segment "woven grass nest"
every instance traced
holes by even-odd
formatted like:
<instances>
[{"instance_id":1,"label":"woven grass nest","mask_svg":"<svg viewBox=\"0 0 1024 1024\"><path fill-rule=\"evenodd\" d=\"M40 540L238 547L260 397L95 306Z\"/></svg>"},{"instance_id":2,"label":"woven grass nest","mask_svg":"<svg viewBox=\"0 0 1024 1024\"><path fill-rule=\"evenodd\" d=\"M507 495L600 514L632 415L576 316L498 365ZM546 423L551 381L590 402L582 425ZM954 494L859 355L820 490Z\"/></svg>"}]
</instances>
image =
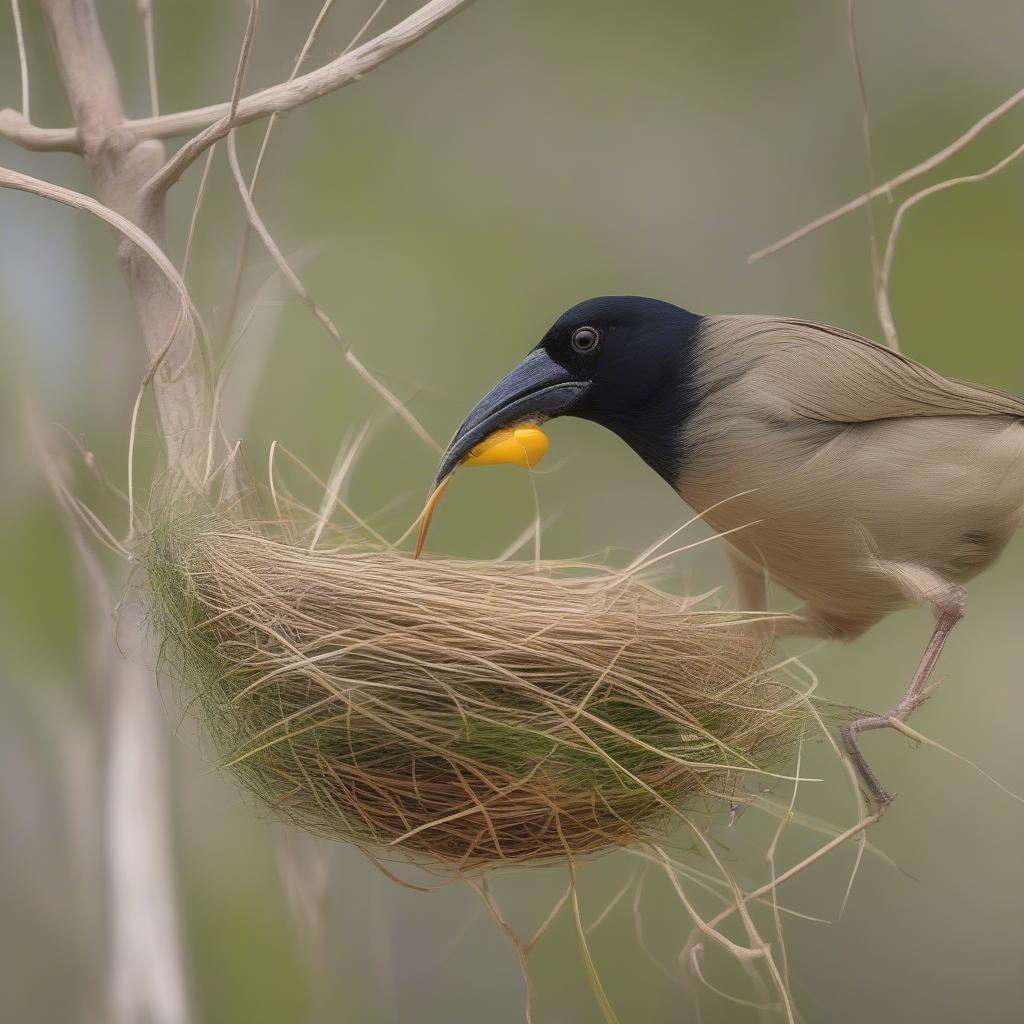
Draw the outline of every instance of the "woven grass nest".
<instances>
[{"instance_id":1,"label":"woven grass nest","mask_svg":"<svg viewBox=\"0 0 1024 1024\"><path fill-rule=\"evenodd\" d=\"M403 854L422 864L459 870L580 855L658 838L673 826L678 814L718 808L736 793L745 774L782 771L808 714L804 696L769 676L766 649L743 630L737 616L664 594L629 573L572 564L421 560L345 539L311 551L292 524L243 523L216 514L158 516L140 554L150 590L153 624L163 639L164 661L180 679L222 762L256 798L296 825L320 835Z\"/></svg>"}]
</instances>

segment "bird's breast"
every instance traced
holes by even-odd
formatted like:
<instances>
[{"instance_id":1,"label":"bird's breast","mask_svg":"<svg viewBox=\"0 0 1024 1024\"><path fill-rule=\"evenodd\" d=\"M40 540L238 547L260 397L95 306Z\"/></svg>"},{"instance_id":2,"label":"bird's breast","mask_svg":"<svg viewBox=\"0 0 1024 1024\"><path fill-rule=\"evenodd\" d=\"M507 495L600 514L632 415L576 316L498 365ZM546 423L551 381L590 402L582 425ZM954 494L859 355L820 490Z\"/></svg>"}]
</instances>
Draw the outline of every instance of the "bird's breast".
<instances>
[{"instance_id":1,"label":"bird's breast","mask_svg":"<svg viewBox=\"0 0 1024 1024\"><path fill-rule=\"evenodd\" d=\"M1020 523L1024 502L1024 425L1008 417L921 417L848 424L805 421L775 423L756 416L730 415L714 411L696 423L687 443L690 454L677 485L683 499L720 533L730 532L727 540L783 586L815 608L851 619L873 620L906 603L905 597L877 568L878 560L921 564L951 581L962 582L988 566L1000 553Z\"/></svg>"}]
</instances>

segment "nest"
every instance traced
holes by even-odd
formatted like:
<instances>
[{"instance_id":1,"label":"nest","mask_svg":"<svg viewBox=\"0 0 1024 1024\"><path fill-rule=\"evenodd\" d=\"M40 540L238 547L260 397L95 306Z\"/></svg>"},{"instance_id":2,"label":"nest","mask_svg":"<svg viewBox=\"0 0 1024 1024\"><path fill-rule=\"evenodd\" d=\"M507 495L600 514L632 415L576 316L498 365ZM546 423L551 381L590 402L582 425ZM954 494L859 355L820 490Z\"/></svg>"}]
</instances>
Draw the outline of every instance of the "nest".
<instances>
[{"instance_id":1,"label":"nest","mask_svg":"<svg viewBox=\"0 0 1024 1024\"><path fill-rule=\"evenodd\" d=\"M424 560L346 542L331 550L308 550L282 527L170 516L153 527L141 557L148 577L155 626L164 639L164 657L185 686L223 764L260 800L285 818L319 835L402 852L420 862L459 870L585 854L649 840L670 829L680 813L718 808L748 774L780 771L807 716L805 698L769 676L765 651L734 615L664 594L629 574L587 566Z\"/></svg>"}]
</instances>

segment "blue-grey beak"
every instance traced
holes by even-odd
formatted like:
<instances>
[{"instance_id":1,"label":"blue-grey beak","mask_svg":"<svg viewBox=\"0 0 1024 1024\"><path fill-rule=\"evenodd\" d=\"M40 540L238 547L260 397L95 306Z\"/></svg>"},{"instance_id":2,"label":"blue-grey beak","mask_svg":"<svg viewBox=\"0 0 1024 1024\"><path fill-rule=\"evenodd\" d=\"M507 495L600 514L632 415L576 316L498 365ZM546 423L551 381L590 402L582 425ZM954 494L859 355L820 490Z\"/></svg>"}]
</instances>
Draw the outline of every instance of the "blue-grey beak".
<instances>
[{"instance_id":1,"label":"blue-grey beak","mask_svg":"<svg viewBox=\"0 0 1024 1024\"><path fill-rule=\"evenodd\" d=\"M470 412L456 432L442 458L432 489L436 489L468 454L470 450L498 429L525 422L541 422L569 411L590 387L589 383L572 379L570 372L550 358L543 349L535 349L488 393Z\"/></svg>"}]
</instances>

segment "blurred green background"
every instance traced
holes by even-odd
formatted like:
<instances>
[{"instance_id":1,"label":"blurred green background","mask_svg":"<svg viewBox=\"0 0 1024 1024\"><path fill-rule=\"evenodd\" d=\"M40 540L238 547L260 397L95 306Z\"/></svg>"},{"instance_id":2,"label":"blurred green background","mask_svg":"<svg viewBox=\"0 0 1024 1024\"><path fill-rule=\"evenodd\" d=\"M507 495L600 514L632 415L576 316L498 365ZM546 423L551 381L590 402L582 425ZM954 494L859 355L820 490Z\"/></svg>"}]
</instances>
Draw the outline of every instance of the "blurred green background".
<instances>
[{"instance_id":1,"label":"blurred green background","mask_svg":"<svg viewBox=\"0 0 1024 1024\"><path fill-rule=\"evenodd\" d=\"M281 119L256 198L275 237L354 348L444 441L471 403L530 347L563 307L603 291L652 294L703 312L767 312L824 320L876 337L866 215L855 215L752 267L747 253L864 190L868 177L844 2L481 1L358 84ZM112 481L124 486L130 407L146 361L107 229L83 216L27 195L0 193L0 789L0 985L4 1021L106 1021L107 945L98 800L105 700L85 668L97 628L71 543L21 426L23 397L85 442ZM457 884L428 895L401 889L350 848L300 849L214 771L167 685L160 691L173 754L173 842L192 1015L207 1022L510 1022L523 1020L523 986L512 950L471 891ZM1024 807L954 759L885 733L869 739L871 760L900 798L869 838L895 863L867 855L842 918L837 918L856 850L849 846L783 889L783 903L832 923L787 920L789 962L797 1007L807 1021L1001 1022L1019 1019L1024 999ZM236 359L224 413L257 468L276 438L325 476L346 433L371 419L376 430L350 484L349 499L395 537L415 514L436 459L347 368L326 333L271 276L271 262L255 242L242 296L261 305ZM945 372L1024 392L1024 162L987 182L946 192L910 213L894 267L893 304L905 351ZM857 23L880 181L930 155L1020 86L1024 7L1011 0L859 2ZM972 585L968 614L940 666L947 683L913 724L1024 791L1020 638L1024 545L1018 540L995 569ZM581 422L552 426L553 451L535 479L548 557L601 553L620 564L682 521L678 499L615 438ZM637 940L632 893L617 903L590 942L610 999L623 1022L755 1021L757 1013L703 991L675 961L690 924L662 878L651 872L638 900L647 952ZM247 3L154 0L161 102L166 112L228 99ZM895 615L854 646L817 648L806 656L827 697L880 710L902 693L930 627L927 610ZM466 556L496 555L527 525L535 507L530 477L509 469L461 476L437 516L430 547ZM213 325L229 291L244 216L220 153L199 226L190 282ZM532 956L537 1024L599 1020L564 911ZM264 0L247 90L286 78L320 3ZM128 0L98 3L132 115L148 113L141 25ZM526 933L538 924L565 885L561 869L499 876L494 889ZM70 123L37 10L24 6L36 124ZM741 881L763 880L771 821L752 810L713 836ZM840 824L854 820L848 786L821 743L807 750L805 770L828 781L802 787L800 808ZM643 864L621 853L581 869L583 919L593 920ZM1008 116L948 165L949 175L982 170L1021 142L1023 109ZM77 157L23 152L3 143L1 163L88 192L89 182ZM697 593L728 582L720 546L708 544L681 559L664 585ZM374 5L341 0L327 21L309 67L341 51ZM179 260L198 181L197 166L172 195L169 242ZM13 26L0 22L0 105L19 106ZM79 492L122 533L125 511L84 471ZM751 996L740 970L709 949L708 979L740 996ZM282 876L291 864L312 903L312 914L297 913ZM815 837L792 829L779 856L784 865L812 849ZM139 464L152 463L158 444L147 412ZM240 131L243 164L250 167L262 126ZM392 0L376 25L403 18L415 5ZM895 207L881 201L875 215L884 230Z\"/></svg>"}]
</instances>

